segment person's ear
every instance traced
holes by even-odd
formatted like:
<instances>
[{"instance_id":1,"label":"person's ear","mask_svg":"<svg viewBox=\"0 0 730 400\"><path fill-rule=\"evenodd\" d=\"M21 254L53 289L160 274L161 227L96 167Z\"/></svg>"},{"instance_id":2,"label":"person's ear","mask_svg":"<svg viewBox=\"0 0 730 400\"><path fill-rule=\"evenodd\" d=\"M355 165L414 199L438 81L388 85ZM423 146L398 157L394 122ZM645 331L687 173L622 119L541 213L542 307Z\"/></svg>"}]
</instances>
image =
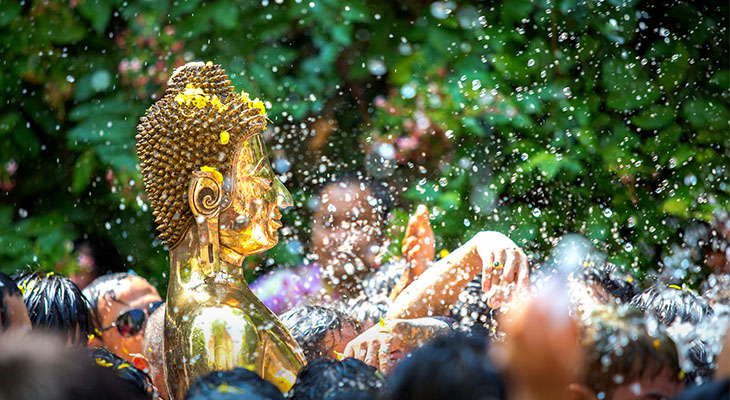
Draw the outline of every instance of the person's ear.
<instances>
[{"instance_id":1,"label":"person's ear","mask_svg":"<svg viewBox=\"0 0 730 400\"><path fill-rule=\"evenodd\" d=\"M568 385L566 392L566 398L569 400L595 400L597 397L593 391L586 386L582 384L576 383L572 383Z\"/></svg>"},{"instance_id":2,"label":"person's ear","mask_svg":"<svg viewBox=\"0 0 730 400\"><path fill-rule=\"evenodd\" d=\"M134 367L149 374L150 373L149 366L149 362L145 357L141 356L135 356L133 359L133 363Z\"/></svg>"}]
</instances>

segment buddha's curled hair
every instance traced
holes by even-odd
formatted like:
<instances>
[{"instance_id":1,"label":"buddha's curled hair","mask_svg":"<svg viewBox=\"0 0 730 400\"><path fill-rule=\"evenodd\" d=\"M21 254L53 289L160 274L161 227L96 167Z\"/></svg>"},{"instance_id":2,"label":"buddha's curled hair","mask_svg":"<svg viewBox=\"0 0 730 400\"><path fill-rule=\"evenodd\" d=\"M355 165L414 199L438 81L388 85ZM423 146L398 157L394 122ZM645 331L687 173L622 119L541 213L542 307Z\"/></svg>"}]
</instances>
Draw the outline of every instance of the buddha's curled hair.
<instances>
[{"instance_id":1,"label":"buddha's curled hair","mask_svg":"<svg viewBox=\"0 0 730 400\"><path fill-rule=\"evenodd\" d=\"M169 80L165 95L150 107L137 126L137 152L142 174L161 241L170 248L176 247L194 217L188 203L187 193L192 173L204 167L209 170L215 169L225 176L231 167L238 144L246 139L263 132L265 128L265 109L258 99L251 101L245 93L235 93L227 76L220 65L197 63L187 63L175 71Z\"/></svg>"}]
</instances>

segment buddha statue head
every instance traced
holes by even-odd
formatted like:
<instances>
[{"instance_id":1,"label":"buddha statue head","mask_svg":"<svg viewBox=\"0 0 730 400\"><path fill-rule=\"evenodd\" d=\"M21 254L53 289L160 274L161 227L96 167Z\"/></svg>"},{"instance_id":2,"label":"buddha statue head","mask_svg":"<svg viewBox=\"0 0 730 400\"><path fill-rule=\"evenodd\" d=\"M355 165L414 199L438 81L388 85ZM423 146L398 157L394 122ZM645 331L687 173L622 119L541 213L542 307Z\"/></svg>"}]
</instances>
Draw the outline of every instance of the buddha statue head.
<instances>
[{"instance_id":1,"label":"buddha statue head","mask_svg":"<svg viewBox=\"0 0 730 400\"><path fill-rule=\"evenodd\" d=\"M291 207L292 197L276 176L268 160L262 135L266 127L266 109L259 99L251 100L245 92L236 93L221 66L199 63L189 63L174 71L168 82L168 87L163 97L150 107L138 126L137 147L143 178L161 241L172 250L179 246L192 226L197 227L199 240L204 252L233 264L240 266L244 257L270 249L278 242L277 230L281 225L279 208Z\"/></svg>"}]
</instances>

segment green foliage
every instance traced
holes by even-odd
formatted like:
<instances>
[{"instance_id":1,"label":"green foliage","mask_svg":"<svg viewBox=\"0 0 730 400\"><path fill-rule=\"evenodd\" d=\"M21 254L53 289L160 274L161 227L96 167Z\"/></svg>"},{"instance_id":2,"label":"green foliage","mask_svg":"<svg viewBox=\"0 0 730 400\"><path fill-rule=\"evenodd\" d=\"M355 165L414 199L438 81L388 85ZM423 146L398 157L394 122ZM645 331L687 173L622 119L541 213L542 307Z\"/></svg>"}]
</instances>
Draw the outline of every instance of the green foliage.
<instances>
[{"instance_id":1,"label":"green foliage","mask_svg":"<svg viewBox=\"0 0 730 400\"><path fill-rule=\"evenodd\" d=\"M451 249L481 229L496 229L508 234L540 260L562 234L575 231L586 235L613 260L643 276L671 255L683 229L697 221L710 221L719 209L728 209L728 102L730 79L727 33L728 4L699 2L528 0L483 3L458 2L278 1L218 1L80 0L0 3L0 46L4 67L0 79L0 139L0 188L4 197L0 212L0 261L4 272L28 266L72 271L76 266L72 243L84 239L108 241L116 248L125 266L164 285L167 253L154 238L153 225L136 164L133 128L146 108L161 94L171 69L189 60L211 60L226 67L235 86L271 102L270 156L291 166L279 169L295 196L296 209L288 211L283 242L266 256L250 259L247 265L294 265L301 260L309 235L309 199L322 178L344 170L365 169L398 191L391 233L394 254L408 213L418 201L430 205L439 248Z\"/></svg>"}]
</instances>

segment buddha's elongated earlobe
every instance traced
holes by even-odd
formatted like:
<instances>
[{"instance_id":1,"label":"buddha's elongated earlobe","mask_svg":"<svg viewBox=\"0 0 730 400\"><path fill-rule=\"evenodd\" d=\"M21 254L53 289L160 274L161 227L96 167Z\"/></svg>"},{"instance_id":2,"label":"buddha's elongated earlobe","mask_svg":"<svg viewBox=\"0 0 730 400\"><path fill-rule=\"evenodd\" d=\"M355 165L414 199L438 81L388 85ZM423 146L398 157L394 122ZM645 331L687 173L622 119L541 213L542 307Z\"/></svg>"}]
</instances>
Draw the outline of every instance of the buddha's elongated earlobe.
<instances>
[{"instance_id":1,"label":"buddha's elongated earlobe","mask_svg":"<svg viewBox=\"0 0 730 400\"><path fill-rule=\"evenodd\" d=\"M198 227L199 233L200 255L199 260L205 274L210 275L219 270L219 251L220 247L219 238L219 219L220 207L223 197L223 179L218 171L195 171L191 180L188 195L189 204L195 218L195 223Z\"/></svg>"}]
</instances>

